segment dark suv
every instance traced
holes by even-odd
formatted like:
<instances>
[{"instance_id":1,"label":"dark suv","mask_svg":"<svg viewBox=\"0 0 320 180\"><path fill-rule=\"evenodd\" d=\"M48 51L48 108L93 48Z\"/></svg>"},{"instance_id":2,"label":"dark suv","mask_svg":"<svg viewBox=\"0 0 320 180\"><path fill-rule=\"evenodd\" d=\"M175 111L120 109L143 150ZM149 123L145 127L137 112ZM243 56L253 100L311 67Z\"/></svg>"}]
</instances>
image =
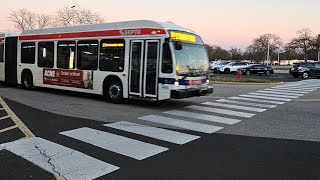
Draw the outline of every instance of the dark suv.
<instances>
[{"instance_id":1,"label":"dark suv","mask_svg":"<svg viewBox=\"0 0 320 180\"><path fill-rule=\"evenodd\" d=\"M315 64L314 63L306 62L302 62L300 63L294 63L290 70L289 71L289 72L293 77L298 78L300 76L301 76L305 79L307 79L310 75L310 69L315 68Z\"/></svg>"},{"instance_id":2,"label":"dark suv","mask_svg":"<svg viewBox=\"0 0 320 180\"><path fill-rule=\"evenodd\" d=\"M316 65L312 68L310 68L309 73L310 71L310 76L320 77L320 62L317 62L313 64Z\"/></svg>"}]
</instances>

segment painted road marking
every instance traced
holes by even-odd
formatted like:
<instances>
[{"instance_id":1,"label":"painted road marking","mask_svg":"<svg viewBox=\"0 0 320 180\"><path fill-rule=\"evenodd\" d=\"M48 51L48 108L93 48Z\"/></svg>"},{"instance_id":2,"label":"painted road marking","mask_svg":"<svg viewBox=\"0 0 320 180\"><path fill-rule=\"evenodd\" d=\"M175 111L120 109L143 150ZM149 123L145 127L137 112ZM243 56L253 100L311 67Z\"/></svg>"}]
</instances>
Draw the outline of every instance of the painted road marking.
<instances>
[{"instance_id":1,"label":"painted road marking","mask_svg":"<svg viewBox=\"0 0 320 180\"><path fill-rule=\"evenodd\" d=\"M8 143L2 145L5 149L23 158L30 162L62 179L74 180L83 179L94 179L112 172L119 169L119 167L106 163L82 153L55 143L46 140L41 138L34 138L24 139Z\"/></svg>"},{"instance_id":2,"label":"painted road marking","mask_svg":"<svg viewBox=\"0 0 320 180\"><path fill-rule=\"evenodd\" d=\"M312 92L316 90L317 89L312 88L314 89L306 88L277 88L271 87L271 89L283 90L287 90L291 91L289 90L299 91L303 91Z\"/></svg>"},{"instance_id":3,"label":"painted road marking","mask_svg":"<svg viewBox=\"0 0 320 180\"><path fill-rule=\"evenodd\" d=\"M291 93L302 94L302 95L310 93L309 91L302 91L288 90L274 89L268 88L264 90L268 91L279 92Z\"/></svg>"},{"instance_id":4,"label":"painted road marking","mask_svg":"<svg viewBox=\"0 0 320 180\"><path fill-rule=\"evenodd\" d=\"M241 121L241 120L234 119L222 117L210 115L208 115L202 114L189 112L174 110L170 111L164 112L163 113L177 116L190 118L202 120L213 122L221 123L231 125L235 124Z\"/></svg>"},{"instance_id":5,"label":"painted road marking","mask_svg":"<svg viewBox=\"0 0 320 180\"><path fill-rule=\"evenodd\" d=\"M291 88L320 88L319 84L310 85L306 85L300 84L302 85L295 85L281 86L276 86L281 88L285 87L288 88L286 87Z\"/></svg>"},{"instance_id":6,"label":"painted road marking","mask_svg":"<svg viewBox=\"0 0 320 180\"><path fill-rule=\"evenodd\" d=\"M4 120L5 119L10 118L9 114L8 116L1 117L0 120Z\"/></svg>"},{"instance_id":7,"label":"painted road marking","mask_svg":"<svg viewBox=\"0 0 320 180\"><path fill-rule=\"evenodd\" d=\"M211 134L223 129L223 127L213 126L214 125L209 125L198 123L186 121L178 119L171 118L162 116L152 115L150 115L148 116L141 117L138 119L142 120L157 123L170 126L176 127L188 130L210 134Z\"/></svg>"},{"instance_id":8,"label":"painted road marking","mask_svg":"<svg viewBox=\"0 0 320 180\"><path fill-rule=\"evenodd\" d=\"M273 94L282 95L297 96L304 96L304 94L291 93L281 92L273 91L269 91L259 90L261 91L257 91L257 93L266 93Z\"/></svg>"},{"instance_id":9,"label":"painted road marking","mask_svg":"<svg viewBox=\"0 0 320 180\"><path fill-rule=\"evenodd\" d=\"M169 149L163 147L150 144L136 140L121 136L102 131L97 130L89 128L79 128L81 129L70 130L72 131L61 132L60 134L76 139L95 146L126 156L133 158L137 160L142 160L168 150Z\"/></svg>"},{"instance_id":10,"label":"painted road marking","mask_svg":"<svg viewBox=\"0 0 320 180\"><path fill-rule=\"evenodd\" d=\"M258 107L263 108L274 108L278 106L276 105L260 104L247 102L241 101L230 100L224 99L220 99L222 100L217 100L217 102L221 102L226 103L236 104L245 105Z\"/></svg>"},{"instance_id":11,"label":"painted road marking","mask_svg":"<svg viewBox=\"0 0 320 180\"><path fill-rule=\"evenodd\" d=\"M13 129L18 128L18 127L19 126L16 125L3 129L0 130L0 133L3 133L9 131Z\"/></svg>"},{"instance_id":12,"label":"painted road marking","mask_svg":"<svg viewBox=\"0 0 320 180\"><path fill-rule=\"evenodd\" d=\"M255 102L269 103L272 104L277 104L279 105L284 104L287 102L274 101L268 100L256 99L252 98L238 97L231 97L227 99L240 100Z\"/></svg>"},{"instance_id":13,"label":"painted road marking","mask_svg":"<svg viewBox=\"0 0 320 180\"><path fill-rule=\"evenodd\" d=\"M282 98L288 98L295 99L300 98L298 96L294 96L282 95L277 94L265 93L261 93L255 92L253 93L249 93L247 94L253 95L264 96Z\"/></svg>"},{"instance_id":14,"label":"painted road marking","mask_svg":"<svg viewBox=\"0 0 320 180\"><path fill-rule=\"evenodd\" d=\"M0 108L0 111L5 110L4 108Z\"/></svg>"},{"instance_id":15,"label":"painted road marking","mask_svg":"<svg viewBox=\"0 0 320 180\"><path fill-rule=\"evenodd\" d=\"M197 139L201 137L197 136L196 136L178 132L164 129L147 126L142 125L128 122L116 122L118 123L106 124L104 126L124 131L141 135L149 137L160 140L182 145Z\"/></svg>"},{"instance_id":16,"label":"painted road marking","mask_svg":"<svg viewBox=\"0 0 320 180\"><path fill-rule=\"evenodd\" d=\"M292 101L292 99L288 99L280 98L271 97L261 96L253 95L243 94L245 95L240 95L238 96L250 98L255 98L269 100L284 101L288 102Z\"/></svg>"},{"instance_id":17,"label":"painted road marking","mask_svg":"<svg viewBox=\"0 0 320 180\"><path fill-rule=\"evenodd\" d=\"M35 137L35 136L28 128L15 114L9 107L1 97L0 98L0 103L12 120L22 132L23 133L24 133L27 138Z\"/></svg>"},{"instance_id":18,"label":"painted road marking","mask_svg":"<svg viewBox=\"0 0 320 180\"><path fill-rule=\"evenodd\" d=\"M257 112L263 112L267 110L267 109L256 108L244 106L234 105L227 104L217 103L211 102L207 102L205 103L201 103L205 105L215 106L228 108L242 110Z\"/></svg>"},{"instance_id":19,"label":"painted road marking","mask_svg":"<svg viewBox=\"0 0 320 180\"><path fill-rule=\"evenodd\" d=\"M222 114L226 115L235 116L239 117L250 118L256 115L257 114L249 113L242 112L236 111L227 110L223 109L215 108L200 106L193 105L186 107L187 108L195 110L207 112L214 113Z\"/></svg>"}]
</instances>

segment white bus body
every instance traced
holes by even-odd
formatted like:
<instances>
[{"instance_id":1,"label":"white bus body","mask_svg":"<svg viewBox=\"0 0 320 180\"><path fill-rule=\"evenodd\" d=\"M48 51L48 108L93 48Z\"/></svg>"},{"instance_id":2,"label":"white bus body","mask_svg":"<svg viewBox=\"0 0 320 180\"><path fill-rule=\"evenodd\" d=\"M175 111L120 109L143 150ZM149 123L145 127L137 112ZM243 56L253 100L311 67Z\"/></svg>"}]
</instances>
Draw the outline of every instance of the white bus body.
<instances>
[{"instance_id":1,"label":"white bus body","mask_svg":"<svg viewBox=\"0 0 320 180\"><path fill-rule=\"evenodd\" d=\"M214 89L208 85L208 58L201 38L194 32L174 24L143 20L80 26L55 28L23 31L18 37L17 48L17 65L16 74L17 84L22 84L24 88L43 87L103 95L113 102L117 102L124 98L133 98L153 100L161 100L210 94ZM0 80L6 82L5 65L0 59ZM0 45L7 41L0 34ZM176 48L180 45L181 49Z\"/></svg>"}]
</instances>

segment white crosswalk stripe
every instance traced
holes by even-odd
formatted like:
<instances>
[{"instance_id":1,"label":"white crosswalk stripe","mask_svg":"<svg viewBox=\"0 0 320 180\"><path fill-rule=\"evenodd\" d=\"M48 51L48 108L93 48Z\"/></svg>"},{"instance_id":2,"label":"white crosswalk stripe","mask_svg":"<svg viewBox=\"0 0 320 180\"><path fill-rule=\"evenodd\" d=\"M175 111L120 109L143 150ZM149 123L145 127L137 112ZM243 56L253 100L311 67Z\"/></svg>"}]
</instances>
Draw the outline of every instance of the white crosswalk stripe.
<instances>
[{"instance_id":1,"label":"white crosswalk stripe","mask_svg":"<svg viewBox=\"0 0 320 180\"><path fill-rule=\"evenodd\" d=\"M312 92L316 90L315 88L274 88L272 87L271 89L287 90L304 91L311 92Z\"/></svg>"},{"instance_id":2,"label":"white crosswalk stripe","mask_svg":"<svg viewBox=\"0 0 320 180\"><path fill-rule=\"evenodd\" d=\"M234 119L222 117L210 115L203 114L197 113L188 112L184 111L173 110L171 111L164 112L162 113L178 116L183 117L196 119L213 122L221 123L231 125L235 124L241 121L241 120Z\"/></svg>"},{"instance_id":3,"label":"white crosswalk stripe","mask_svg":"<svg viewBox=\"0 0 320 180\"><path fill-rule=\"evenodd\" d=\"M274 89L268 88L264 90L268 91L279 92L294 93L303 95L306 94L310 93L310 91L306 91L292 90L288 90Z\"/></svg>"},{"instance_id":4,"label":"white crosswalk stripe","mask_svg":"<svg viewBox=\"0 0 320 180\"><path fill-rule=\"evenodd\" d=\"M274 94L281 95L296 96L303 96L304 94L290 93L283 92L271 91L267 91L261 90L259 91L255 91L258 93L263 93Z\"/></svg>"},{"instance_id":5,"label":"white crosswalk stripe","mask_svg":"<svg viewBox=\"0 0 320 180\"><path fill-rule=\"evenodd\" d=\"M276 87L283 88L281 87L290 88L320 88L320 85L319 84L315 84L313 85L290 85L282 86L278 86Z\"/></svg>"},{"instance_id":6,"label":"white crosswalk stripe","mask_svg":"<svg viewBox=\"0 0 320 180\"><path fill-rule=\"evenodd\" d=\"M277 94L267 93L263 93L255 92L253 93L247 93L250 95L266 96L269 97L284 98L289 98L294 99L299 98L299 96L295 96L283 95Z\"/></svg>"},{"instance_id":7,"label":"white crosswalk stripe","mask_svg":"<svg viewBox=\"0 0 320 180\"><path fill-rule=\"evenodd\" d=\"M257 112L263 112L267 110L268 109L264 109L251 107L244 106L234 105L219 103L211 102L205 102L207 103L202 103L203 105L207 105L221 107L229 108L234 109L243 110Z\"/></svg>"},{"instance_id":8,"label":"white crosswalk stripe","mask_svg":"<svg viewBox=\"0 0 320 180\"><path fill-rule=\"evenodd\" d=\"M217 102L229 103L234 104L244 105L257 107L264 108L273 108L277 107L277 105L261 104L247 102L241 101L230 100L224 99L220 99L222 100L217 100Z\"/></svg>"},{"instance_id":9,"label":"white crosswalk stripe","mask_svg":"<svg viewBox=\"0 0 320 180\"><path fill-rule=\"evenodd\" d=\"M137 134L149 137L156 139L165 141L177 144L185 144L192 141L197 139L201 137L197 136L196 136L178 132L164 129L147 126L142 125L128 122L116 122L118 123L105 124L104 126L120 130Z\"/></svg>"},{"instance_id":10,"label":"white crosswalk stripe","mask_svg":"<svg viewBox=\"0 0 320 180\"><path fill-rule=\"evenodd\" d=\"M60 145L41 138L32 138L28 139L24 139L4 144L2 146L7 150L49 172L62 179L74 180L85 179L95 179L99 177L110 173L119 169L119 167L106 163L75 150Z\"/></svg>"},{"instance_id":11,"label":"white crosswalk stripe","mask_svg":"<svg viewBox=\"0 0 320 180\"><path fill-rule=\"evenodd\" d=\"M254 102L268 103L271 104L277 104L279 105L287 103L285 102L276 101L266 100L252 98L238 97L231 97L227 99L240 100Z\"/></svg>"},{"instance_id":12,"label":"white crosswalk stripe","mask_svg":"<svg viewBox=\"0 0 320 180\"><path fill-rule=\"evenodd\" d=\"M226 115L235 116L239 117L250 118L256 115L257 114L249 113L242 112L236 111L228 110L216 108L207 107L201 106L192 105L190 106L185 107L191 109L195 110L207 112L214 113L222 114Z\"/></svg>"},{"instance_id":13,"label":"white crosswalk stripe","mask_svg":"<svg viewBox=\"0 0 320 180\"><path fill-rule=\"evenodd\" d=\"M150 115L148 116L141 117L138 119L142 120L157 123L170 126L176 127L197 132L203 132L201 133L211 134L223 129L223 127L216 126L199 123L191 122L178 119L171 118L162 116L153 115Z\"/></svg>"},{"instance_id":14,"label":"white crosswalk stripe","mask_svg":"<svg viewBox=\"0 0 320 180\"><path fill-rule=\"evenodd\" d=\"M254 98L269 100L282 101L289 102L293 100L291 99L277 98L271 97L261 96L255 95L251 95L243 94L245 95L240 95L241 97Z\"/></svg>"},{"instance_id":15,"label":"white crosswalk stripe","mask_svg":"<svg viewBox=\"0 0 320 180\"><path fill-rule=\"evenodd\" d=\"M60 134L76 139L95 146L126 156L139 160L142 160L163 152L168 150L168 148L163 147L150 144L136 140L121 136L102 131L97 130L89 128L81 128L77 129L60 133Z\"/></svg>"}]
</instances>

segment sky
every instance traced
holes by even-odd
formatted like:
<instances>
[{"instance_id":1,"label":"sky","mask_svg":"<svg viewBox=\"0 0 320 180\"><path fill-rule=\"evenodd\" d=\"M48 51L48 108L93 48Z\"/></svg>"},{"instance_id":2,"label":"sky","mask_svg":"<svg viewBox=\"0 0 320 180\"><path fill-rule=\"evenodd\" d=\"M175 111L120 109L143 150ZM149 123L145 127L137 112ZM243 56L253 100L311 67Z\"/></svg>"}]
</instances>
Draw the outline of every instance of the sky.
<instances>
[{"instance_id":1,"label":"sky","mask_svg":"<svg viewBox=\"0 0 320 180\"><path fill-rule=\"evenodd\" d=\"M295 37L297 31L303 28L311 28L313 35L320 34L320 15L319 11L320 5L320 0L195 0L163 0L159 1L149 0L71 0L55 0L51 1L39 0L26 1L16 0L10 0L1 3L0 12L0 32L15 31L14 27L8 20L8 16L11 10L15 10L25 8L38 13L43 13L54 14L57 10L66 6L70 7L74 5L78 8L82 9L86 8L97 12L103 16L107 22L147 19L161 21L170 21L180 25L194 30L201 36L205 43L212 45L218 45L228 49L235 47L243 49L250 45L253 39L265 33L270 33L278 35L286 42Z\"/></svg>"}]
</instances>

